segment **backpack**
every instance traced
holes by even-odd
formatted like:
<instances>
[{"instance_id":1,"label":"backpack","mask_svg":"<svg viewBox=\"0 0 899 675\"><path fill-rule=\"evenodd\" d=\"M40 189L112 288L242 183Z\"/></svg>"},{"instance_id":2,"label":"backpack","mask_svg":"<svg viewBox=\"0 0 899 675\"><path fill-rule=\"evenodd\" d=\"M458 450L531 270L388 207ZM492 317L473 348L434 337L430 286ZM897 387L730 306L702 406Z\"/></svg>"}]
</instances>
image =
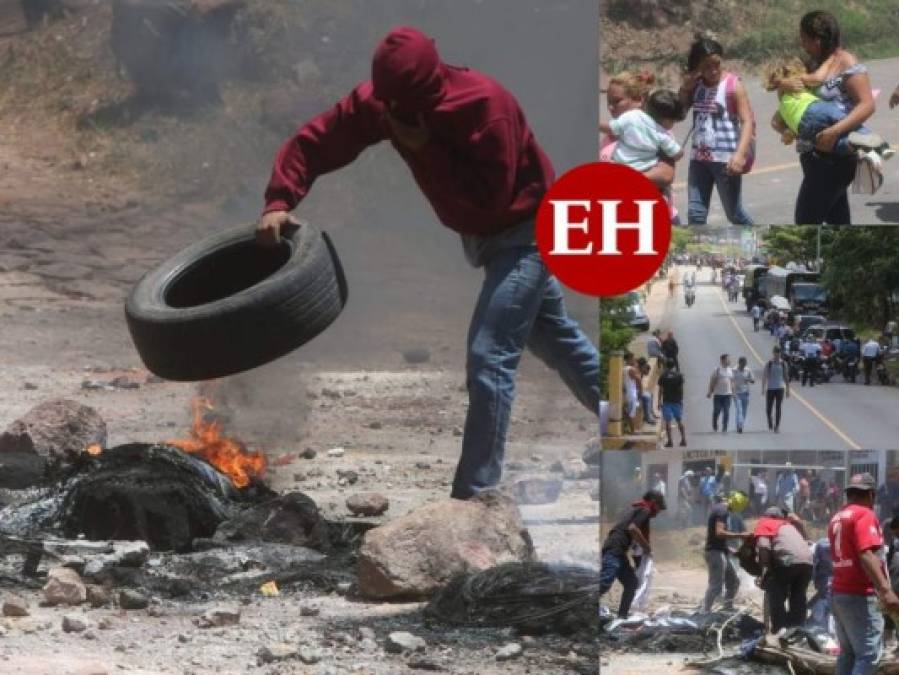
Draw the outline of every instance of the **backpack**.
<instances>
[{"instance_id":1,"label":"backpack","mask_svg":"<svg viewBox=\"0 0 899 675\"><path fill-rule=\"evenodd\" d=\"M724 79L725 91L725 97L728 113L734 117L738 117L738 111L735 92L739 77L733 73L727 73ZM751 138L744 168L742 173L746 174L750 173L754 164L756 153L757 124L754 113L751 110Z\"/></svg>"}]
</instances>

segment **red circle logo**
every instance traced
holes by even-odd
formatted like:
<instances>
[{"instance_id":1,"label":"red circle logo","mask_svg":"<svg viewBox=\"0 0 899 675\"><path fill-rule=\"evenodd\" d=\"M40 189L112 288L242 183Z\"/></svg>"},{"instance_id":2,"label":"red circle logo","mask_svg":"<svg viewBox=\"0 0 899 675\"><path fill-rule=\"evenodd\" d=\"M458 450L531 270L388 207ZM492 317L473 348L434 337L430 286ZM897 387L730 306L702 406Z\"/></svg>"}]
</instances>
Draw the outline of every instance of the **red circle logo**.
<instances>
[{"instance_id":1,"label":"red circle logo","mask_svg":"<svg viewBox=\"0 0 899 675\"><path fill-rule=\"evenodd\" d=\"M603 297L619 295L634 289L651 278L658 270L667 255L671 238L670 209L661 192L645 175L627 166L605 162L583 164L565 173L548 190L537 212L536 233L538 247L547 267L564 284L581 293Z\"/></svg>"}]
</instances>

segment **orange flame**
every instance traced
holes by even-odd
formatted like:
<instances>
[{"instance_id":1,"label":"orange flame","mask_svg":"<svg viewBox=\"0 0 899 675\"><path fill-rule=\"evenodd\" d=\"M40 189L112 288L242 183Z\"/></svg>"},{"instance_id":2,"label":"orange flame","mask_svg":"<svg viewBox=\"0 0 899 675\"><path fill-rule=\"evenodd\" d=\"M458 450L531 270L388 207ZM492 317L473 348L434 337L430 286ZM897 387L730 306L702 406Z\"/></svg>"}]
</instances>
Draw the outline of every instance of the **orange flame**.
<instances>
[{"instance_id":1,"label":"orange flame","mask_svg":"<svg viewBox=\"0 0 899 675\"><path fill-rule=\"evenodd\" d=\"M266 467L266 458L260 451L248 451L241 443L221 434L221 423L215 420L211 421L204 419L204 411L215 409L207 397L199 396L192 401L193 421L189 439L168 441L168 443L188 453L200 455L221 472L229 476L236 487L241 488L248 486L252 477L261 475Z\"/></svg>"},{"instance_id":2,"label":"orange flame","mask_svg":"<svg viewBox=\"0 0 899 675\"><path fill-rule=\"evenodd\" d=\"M86 447L84 451L88 454L94 456L99 456L102 452L102 446L98 443L92 443Z\"/></svg>"}]
</instances>

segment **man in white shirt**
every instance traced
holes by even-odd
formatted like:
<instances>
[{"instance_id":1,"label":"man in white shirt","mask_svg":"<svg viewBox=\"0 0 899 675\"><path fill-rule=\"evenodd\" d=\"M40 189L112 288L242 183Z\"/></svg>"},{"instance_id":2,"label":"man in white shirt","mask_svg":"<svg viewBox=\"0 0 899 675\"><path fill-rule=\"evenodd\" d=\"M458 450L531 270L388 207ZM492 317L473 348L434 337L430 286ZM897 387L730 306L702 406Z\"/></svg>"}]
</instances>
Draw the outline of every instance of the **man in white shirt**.
<instances>
[{"instance_id":1,"label":"man in white shirt","mask_svg":"<svg viewBox=\"0 0 899 675\"><path fill-rule=\"evenodd\" d=\"M814 386L818 368L821 349L820 344L815 340L810 338L801 344L801 347L804 358L801 385L805 387L807 379L810 386Z\"/></svg>"},{"instance_id":2,"label":"man in white shirt","mask_svg":"<svg viewBox=\"0 0 899 675\"><path fill-rule=\"evenodd\" d=\"M872 336L863 346L861 351L865 376L865 384L870 386L873 366L881 351L880 345Z\"/></svg>"},{"instance_id":3,"label":"man in white shirt","mask_svg":"<svg viewBox=\"0 0 899 675\"><path fill-rule=\"evenodd\" d=\"M666 482L664 481L659 473L653 473L653 484L651 489L656 492L660 493L664 497L666 497Z\"/></svg>"},{"instance_id":4,"label":"man in white shirt","mask_svg":"<svg viewBox=\"0 0 899 675\"><path fill-rule=\"evenodd\" d=\"M750 312L753 322L754 331L759 333L759 326L762 313L761 307L757 304L754 304Z\"/></svg>"},{"instance_id":5,"label":"man in white shirt","mask_svg":"<svg viewBox=\"0 0 899 675\"><path fill-rule=\"evenodd\" d=\"M734 376L728 353L720 356L720 364L712 373L709 384L708 398L713 398L713 430L718 432L718 423L719 415L722 419L722 432L727 431L731 403L734 395Z\"/></svg>"}]
</instances>

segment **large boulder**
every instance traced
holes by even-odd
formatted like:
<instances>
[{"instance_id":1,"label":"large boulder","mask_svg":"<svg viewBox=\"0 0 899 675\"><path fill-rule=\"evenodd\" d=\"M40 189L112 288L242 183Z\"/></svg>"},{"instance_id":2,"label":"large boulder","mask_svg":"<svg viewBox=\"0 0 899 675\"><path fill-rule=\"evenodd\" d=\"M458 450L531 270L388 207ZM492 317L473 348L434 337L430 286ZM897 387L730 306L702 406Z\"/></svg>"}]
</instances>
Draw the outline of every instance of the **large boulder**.
<instances>
[{"instance_id":1,"label":"large boulder","mask_svg":"<svg viewBox=\"0 0 899 675\"><path fill-rule=\"evenodd\" d=\"M96 443L105 448L107 437L106 423L95 409L67 399L52 399L39 404L19 419L13 422L0 437L0 453L34 453L47 458L65 456L67 451L81 452L89 445Z\"/></svg>"},{"instance_id":2,"label":"large boulder","mask_svg":"<svg viewBox=\"0 0 899 675\"><path fill-rule=\"evenodd\" d=\"M450 499L430 504L366 533L360 553L358 572L359 591L363 596L376 599L415 599L427 597L460 573L486 569L505 562L534 560L533 544L514 501L494 491L487 491L468 501Z\"/></svg>"},{"instance_id":3,"label":"large boulder","mask_svg":"<svg viewBox=\"0 0 899 675\"><path fill-rule=\"evenodd\" d=\"M46 603L53 606L60 605L78 605L87 601L87 590L79 575L75 570L64 567L58 567L49 569L47 582L43 589Z\"/></svg>"}]
</instances>

